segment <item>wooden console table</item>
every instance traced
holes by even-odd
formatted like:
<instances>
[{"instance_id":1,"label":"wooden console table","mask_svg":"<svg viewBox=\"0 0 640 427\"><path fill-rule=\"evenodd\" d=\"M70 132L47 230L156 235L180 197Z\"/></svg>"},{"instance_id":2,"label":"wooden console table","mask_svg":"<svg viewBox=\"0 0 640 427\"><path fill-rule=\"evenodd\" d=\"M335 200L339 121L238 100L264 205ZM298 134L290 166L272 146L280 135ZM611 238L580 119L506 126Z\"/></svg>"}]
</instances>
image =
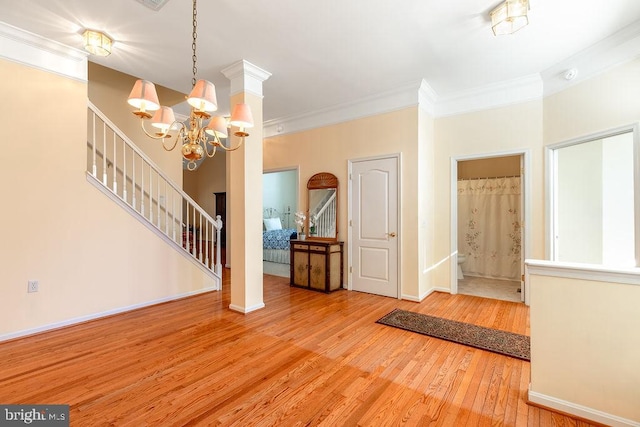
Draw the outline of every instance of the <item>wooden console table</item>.
<instances>
[{"instance_id":1,"label":"wooden console table","mask_svg":"<svg viewBox=\"0 0 640 427\"><path fill-rule=\"evenodd\" d=\"M341 288L343 284L343 242L333 242L306 240L291 240L290 245L290 285L325 292L330 292Z\"/></svg>"}]
</instances>

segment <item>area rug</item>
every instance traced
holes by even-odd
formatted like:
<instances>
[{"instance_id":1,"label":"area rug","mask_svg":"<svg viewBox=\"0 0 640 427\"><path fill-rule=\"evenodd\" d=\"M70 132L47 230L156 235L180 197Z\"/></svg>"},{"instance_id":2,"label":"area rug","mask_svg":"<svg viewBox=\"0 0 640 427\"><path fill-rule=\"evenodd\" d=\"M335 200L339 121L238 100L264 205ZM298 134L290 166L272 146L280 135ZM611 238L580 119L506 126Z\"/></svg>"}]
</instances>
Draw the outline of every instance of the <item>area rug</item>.
<instances>
[{"instance_id":1,"label":"area rug","mask_svg":"<svg viewBox=\"0 0 640 427\"><path fill-rule=\"evenodd\" d=\"M397 309L384 316L376 322L382 324L446 340L524 360L530 361L530 340L528 336L508 332L441 318L403 310Z\"/></svg>"}]
</instances>

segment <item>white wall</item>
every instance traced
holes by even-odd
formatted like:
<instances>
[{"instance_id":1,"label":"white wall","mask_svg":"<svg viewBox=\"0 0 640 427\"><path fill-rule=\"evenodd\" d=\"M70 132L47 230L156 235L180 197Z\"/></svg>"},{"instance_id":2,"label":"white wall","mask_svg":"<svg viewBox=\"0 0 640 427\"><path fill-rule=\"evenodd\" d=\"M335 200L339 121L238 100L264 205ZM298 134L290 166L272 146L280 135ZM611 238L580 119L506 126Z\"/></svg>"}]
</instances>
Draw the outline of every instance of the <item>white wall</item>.
<instances>
[{"instance_id":1,"label":"white wall","mask_svg":"<svg viewBox=\"0 0 640 427\"><path fill-rule=\"evenodd\" d=\"M634 178L633 133L627 133L604 139L603 147L603 226L602 230L603 238L603 253L602 257L604 265L627 267L635 266L634 212Z\"/></svg>"},{"instance_id":2,"label":"white wall","mask_svg":"<svg viewBox=\"0 0 640 427\"><path fill-rule=\"evenodd\" d=\"M574 145L557 150L558 172L557 218L556 239L557 261L580 262L598 264L602 263L602 211L603 201L602 140L582 144Z\"/></svg>"},{"instance_id":3,"label":"white wall","mask_svg":"<svg viewBox=\"0 0 640 427\"><path fill-rule=\"evenodd\" d=\"M283 223L283 228L296 228L294 221L294 213L299 210L297 198L298 191L297 186L297 170L289 170L287 171L269 172L263 174L263 203L264 209L273 208L277 210Z\"/></svg>"}]
</instances>

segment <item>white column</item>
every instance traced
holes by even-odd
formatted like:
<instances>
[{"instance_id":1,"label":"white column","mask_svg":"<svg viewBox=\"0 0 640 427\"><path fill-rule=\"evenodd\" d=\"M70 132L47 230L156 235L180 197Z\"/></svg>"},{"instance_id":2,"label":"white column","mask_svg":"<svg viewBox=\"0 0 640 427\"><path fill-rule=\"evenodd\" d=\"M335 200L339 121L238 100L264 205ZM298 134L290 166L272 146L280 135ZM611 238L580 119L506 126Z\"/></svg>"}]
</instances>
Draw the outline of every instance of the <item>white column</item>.
<instances>
[{"instance_id":1,"label":"white column","mask_svg":"<svg viewBox=\"0 0 640 427\"><path fill-rule=\"evenodd\" d=\"M246 314L264 307L263 292L262 241L262 214L263 134L262 83L272 75L247 61L242 60L221 71L231 82L231 111L236 103L245 103L250 106L255 126L247 130L250 134L238 150L227 154L227 226L229 230L227 244L227 257L231 266L231 302L229 308ZM238 144L238 138L230 133L232 147Z\"/></svg>"}]
</instances>

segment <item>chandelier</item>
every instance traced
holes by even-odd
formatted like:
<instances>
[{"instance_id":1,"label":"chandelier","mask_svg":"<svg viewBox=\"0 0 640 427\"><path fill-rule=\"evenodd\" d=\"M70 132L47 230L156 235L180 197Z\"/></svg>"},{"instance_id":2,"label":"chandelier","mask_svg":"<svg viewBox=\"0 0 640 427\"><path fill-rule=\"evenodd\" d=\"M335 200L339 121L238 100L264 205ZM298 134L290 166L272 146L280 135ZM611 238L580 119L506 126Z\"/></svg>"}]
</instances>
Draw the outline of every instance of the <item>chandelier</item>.
<instances>
[{"instance_id":1,"label":"chandelier","mask_svg":"<svg viewBox=\"0 0 640 427\"><path fill-rule=\"evenodd\" d=\"M214 157L217 147L227 151L233 151L239 149L248 134L245 129L253 127L253 117L249 106L243 103L235 105L229 120L220 116L212 117L210 113L218 109L214 83L206 80L196 80L197 68L196 44L197 34L197 11L196 0L193 0L192 63L192 90L186 99L191 108L188 120L188 125L175 119L175 115L172 108L160 105L154 83L141 79L136 81L127 102L138 110L132 113L140 118L142 129L148 137L161 140L163 148L167 151L173 150L180 141L182 155L187 162L187 169L191 171L196 170L197 162L205 156ZM236 147L225 146L220 139L228 137L228 130L231 126L239 128L233 134L241 139ZM177 132L173 145L165 146L165 140L172 137L171 132ZM147 119L156 131L149 132L145 126Z\"/></svg>"}]
</instances>

